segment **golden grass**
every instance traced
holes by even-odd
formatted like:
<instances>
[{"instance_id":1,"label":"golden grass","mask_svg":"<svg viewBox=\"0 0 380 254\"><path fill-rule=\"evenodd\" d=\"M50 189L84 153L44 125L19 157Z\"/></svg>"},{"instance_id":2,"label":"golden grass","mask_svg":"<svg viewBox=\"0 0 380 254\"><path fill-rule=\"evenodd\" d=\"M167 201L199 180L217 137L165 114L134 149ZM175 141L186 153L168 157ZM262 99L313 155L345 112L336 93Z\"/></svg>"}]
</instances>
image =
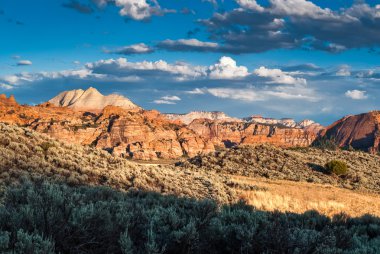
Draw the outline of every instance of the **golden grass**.
<instances>
[{"instance_id":1,"label":"golden grass","mask_svg":"<svg viewBox=\"0 0 380 254\"><path fill-rule=\"evenodd\" d=\"M272 211L277 210L283 212L287 212L302 213L309 210L316 210L321 213L330 216L343 212L351 216L355 217L368 214L380 216L380 195L355 191L334 187L330 185L325 185L301 182L296 182L281 180L270 180L237 176L231 176L232 180L240 183L258 186L258 190L246 191L239 191L240 197L247 201L251 205L261 210Z\"/></svg>"}]
</instances>

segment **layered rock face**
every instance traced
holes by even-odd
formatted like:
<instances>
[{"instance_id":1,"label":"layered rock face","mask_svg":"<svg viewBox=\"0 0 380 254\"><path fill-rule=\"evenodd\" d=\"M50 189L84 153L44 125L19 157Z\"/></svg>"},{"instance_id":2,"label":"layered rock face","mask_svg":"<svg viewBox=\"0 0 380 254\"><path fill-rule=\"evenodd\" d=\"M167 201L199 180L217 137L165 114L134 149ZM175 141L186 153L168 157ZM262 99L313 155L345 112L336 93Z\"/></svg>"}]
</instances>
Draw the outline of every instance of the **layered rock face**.
<instances>
[{"instance_id":1,"label":"layered rock face","mask_svg":"<svg viewBox=\"0 0 380 254\"><path fill-rule=\"evenodd\" d=\"M81 112L65 107L57 107L49 103L47 103L37 106L21 106L4 97L0 97L0 121L28 127L32 129L49 135L55 138L71 143L95 146L99 148L105 149L118 156L144 160L167 159L172 159L184 156L193 156L199 153L207 153L214 150L213 144L209 141L198 135L181 123L169 120L157 111L147 111L137 108L129 110L120 107L112 106L107 106L99 113L85 112Z\"/></svg>"},{"instance_id":2,"label":"layered rock face","mask_svg":"<svg viewBox=\"0 0 380 254\"><path fill-rule=\"evenodd\" d=\"M77 111L100 111L107 106L118 106L124 109L133 109L139 107L128 99L120 95L113 94L106 96L102 95L99 91L91 87L86 90L78 89L79 90L66 91L61 93L49 101L52 105L63 107L67 107Z\"/></svg>"},{"instance_id":3,"label":"layered rock face","mask_svg":"<svg viewBox=\"0 0 380 254\"><path fill-rule=\"evenodd\" d=\"M86 91L80 90L65 92L46 103L36 106L18 105L13 97L0 96L0 121L25 126L53 137L71 143L95 146L108 151L115 155L129 158L145 160L166 159L172 159L184 156L193 156L199 153L207 153L215 150L216 146L228 147L240 144L270 143L281 147L298 146L309 146L317 136L316 132L306 129L314 124L305 123L305 127L288 127L284 124L259 123L252 121L245 121L228 117L224 113L214 112L190 113L183 119L172 117L173 121L157 111L150 111L144 110L132 104L131 108L126 107L122 102L120 106L109 105L104 107L102 106L113 101L112 97L102 95L95 89L90 88ZM284 122L291 123L290 119ZM182 123L191 121L189 124Z\"/></svg>"},{"instance_id":4,"label":"layered rock face","mask_svg":"<svg viewBox=\"0 0 380 254\"><path fill-rule=\"evenodd\" d=\"M193 122L187 126L189 128L199 135L208 139L216 146L228 147L240 144L250 144L269 143L280 147L303 146L309 146L317 137L317 133L298 128L290 128L274 125L251 123L243 122L215 121L204 119L193 120Z\"/></svg>"},{"instance_id":5,"label":"layered rock face","mask_svg":"<svg viewBox=\"0 0 380 254\"><path fill-rule=\"evenodd\" d=\"M316 129L320 130L323 129L323 126L311 120L306 119L299 122L297 122L293 119L289 118L276 119L272 118L265 118L261 116L255 115L242 119L245 121L251 123L255 123L269 125L274 125L282 127L296 128L300 128L303 129L313 127L311 128Z\"/></svg>"},{"instance_id":6,"label":"layered rock face","mask_svg":"<svg viewBox=\"0 0 380 254\"><path fill-rule=\"evenodd\" d=\"M374 153L380 152L380 111L373 111L371 112L357 115L353 115L347 116L337 121L331 125L326 128L322 133L322 137L335 141L340 147L344 147L351 146L355 149L358 149Z\"/></svg>"},{"instance_id":7,"label":"layered rock face","mask_svg":"<svg viewBox=\"0 0 380 254\"><path fill-rule=\"evenodd\" d=\"M164 114L168 119L175 120L179 120L183 123L186 124L190 124L193 120L200 119L219 120L240 121L242 121L239 119L230 117L223 112L217 111L208 112L206 111L193 111L186 114Z\"/></svg>"}]
</instances>

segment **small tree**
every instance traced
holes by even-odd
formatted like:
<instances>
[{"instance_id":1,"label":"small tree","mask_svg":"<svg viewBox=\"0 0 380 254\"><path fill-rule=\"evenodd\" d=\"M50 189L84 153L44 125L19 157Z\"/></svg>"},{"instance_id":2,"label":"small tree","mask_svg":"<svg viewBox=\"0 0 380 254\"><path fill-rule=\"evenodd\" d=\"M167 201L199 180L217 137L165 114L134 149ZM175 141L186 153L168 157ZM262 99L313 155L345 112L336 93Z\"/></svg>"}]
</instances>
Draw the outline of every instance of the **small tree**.
<instances>
[{"instance_id":1,"label":"small tree","mask_svg":"<svg viewBox=\"0 0 380 254\"><path fill-rule=\"evenodd\" d=\"M332 160L325 164L325 168L327 172L327 173L331 174L333 173L337 175L343 175L347 174L348 170L348 167L346 163L342 161L336 160Z\"/></svg>"}]
</instances>

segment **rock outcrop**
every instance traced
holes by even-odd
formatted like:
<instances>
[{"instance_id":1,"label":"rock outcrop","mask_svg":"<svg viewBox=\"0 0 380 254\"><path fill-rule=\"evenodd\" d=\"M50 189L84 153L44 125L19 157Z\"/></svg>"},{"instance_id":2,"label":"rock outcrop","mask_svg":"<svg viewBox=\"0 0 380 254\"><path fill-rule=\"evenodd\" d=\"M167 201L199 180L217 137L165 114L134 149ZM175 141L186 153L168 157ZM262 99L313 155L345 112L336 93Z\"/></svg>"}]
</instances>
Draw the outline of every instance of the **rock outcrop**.
<instances>
[{"instance_id":1,"label":"rock outcrop","mask_svg":"<svg viewBox=\"0 0 380 254\"><path fill-rule=\"evenodd\" d=\"M58 95L50 100L49 101L52 105L63 107L67 107L77 111L100 111L107 106L118 106L124 109L133 109L139 107L128 99L122 96L117 94L113 94L106 96L102 95L97 89L91 87L86 90L81 89L68 91L63 92Z\"/></svg>"},{"instance_id":2,"label":"rock outcrop","mask_svg":"<svg viewBox=\"0 0 380 254\"><path fill-rule=\"evenodd\" d=\"M17 104L9 103L9 99L5 100L2 95L0 102L0 122L4 122L28 127L39 132L47 134L54 138L71 143L95 146L122 157L145 160L166 159L172 159L184 156L193 156L199 153L207 153L214 150L213 144L209 141L198 135L188 128L184 124L169 120L157 111L148 111L137 108L127 110L123 108L115 106L107 106L100 112L87 112L77 111L67 107L57 107L49 103L42 104L37 106L21 106Z\"/></svg>"},{"instance_id":3,"label":"rock outcrop","mask_svg":"<svg viewBox=\"0 0 380 254\"><path fill-rule=\"evenodd\" d=\"M241 122L215 121L204 119L198 119L189 124L188 127L189 128L199 135L212 141L215 146L228 147L241 144L250 144L269 143L281 147L304 146L309 146L317 137L317 133L298 128L280 127L282 126L264 124Z\"/></svg>"},{"instance_id":4,"label":"rock outcrop","mask_svg":"<svg viewBox=\"0 0 380 254\"><path fill-rule=\"evenodd\" d=\"M154 110L144 110L132 104L122 104L127 101L120 99L120 106L105 105L115 100L103 98L119 98L101 95L97 90L91 88L86 91L78 90L63 93L49 102L37 106L19 105L12 97L0 96L0 121L27 127L40 132L45 133L55 138L71 143L94 146L108 151L113 154L121 157L145 160L166 159L172 159L184 156L193 156L199 153L207 153L215 150L217 146L226 147L241 144L247 144L268 143L283 147L298 146L309 146L317 137L316 131L306 129L314 124L308 121L303 127L287 127L285 123L291 123L290 119L281 121L285 124L273 123L258 123L254 121L245 121L228 117L223 113L197 113L189 114L189 118L181 119L175 117L171 119L166 115ZM189 122L191 118L191 123L187 124L182 122ZM124 105L132 105L130 108ZM95 104L99 100L100 104Z\"/></svg>"},{"instance_id":5,"label":"rock outcrop","mask_svg":"<svg viewBox=\"0 0 380 254\"><path fill-rule=\"evenodd\" d=\"M166 117L172 120L179 120L183 123L186 124L190 124L193 120L200 119L219 120L238 121L242 121L239 119L230 117L223 112L217 111L210 111L212 112L204 111L194 111L184 114L164 114Z\"/></svg>"},{"instance_id":6,"label":"rock outcrop","mask_svg":"<svg viewBox=\"0 0 380 254\"><path fill-rule=\"evenodd\" d=\"M343 118L337 121L331 125L326 128L322 133L322 138L333 140L338 145L341 147L347 147L351 146L352 148L367 151L372 153L376 153L380 151L380 111L370 111L372 112L355 115L350 115Z\"/></svg>"},{"instance_id":7,"label":"rock outcrop","mask_svg":"<svg viewBox=\"0 0 380 254\"><path fill-rule=\"evenodd\" d=\"M265 118L259 115L254 115L243 119L247 122L249 123L253 123L269 125L275 125L281 127L297 128L306 129L306 128L311 129L315 129L316 131L317 132L324 128L323 127L323 126L311 120L306 119L299 122L296 122L294 119L290 118L275 119L273 118Z\"/></svg>"}]
</instances>

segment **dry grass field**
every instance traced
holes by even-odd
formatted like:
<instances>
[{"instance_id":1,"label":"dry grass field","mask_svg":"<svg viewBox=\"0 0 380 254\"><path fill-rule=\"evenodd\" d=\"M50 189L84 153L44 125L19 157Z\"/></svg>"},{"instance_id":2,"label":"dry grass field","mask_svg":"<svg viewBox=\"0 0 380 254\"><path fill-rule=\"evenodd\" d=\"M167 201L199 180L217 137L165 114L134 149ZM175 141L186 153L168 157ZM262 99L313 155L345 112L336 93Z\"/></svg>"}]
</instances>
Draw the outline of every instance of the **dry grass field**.
<instances>
[{"instance_id":1,"label":"dry grass field","mask_svg":"<svg viewBox=\"0 0 380 254\"><path fill-rule=\"evenodd\" d=\"M380 216L380 195L376 194L349 190L324 184L319 184L281 180L271 180L259 178L255 178L236 176L231 176L233 181L240 184L257 186L252 190L238 190L239 197L247 201L247 203L255 207L260 210L271 211L277 210L283 212L303 213L309 210L315 210L327 216L332 216L340 213L344 213L353 217L357 217L368 214Z\"/></svg>"}]
</instances>

